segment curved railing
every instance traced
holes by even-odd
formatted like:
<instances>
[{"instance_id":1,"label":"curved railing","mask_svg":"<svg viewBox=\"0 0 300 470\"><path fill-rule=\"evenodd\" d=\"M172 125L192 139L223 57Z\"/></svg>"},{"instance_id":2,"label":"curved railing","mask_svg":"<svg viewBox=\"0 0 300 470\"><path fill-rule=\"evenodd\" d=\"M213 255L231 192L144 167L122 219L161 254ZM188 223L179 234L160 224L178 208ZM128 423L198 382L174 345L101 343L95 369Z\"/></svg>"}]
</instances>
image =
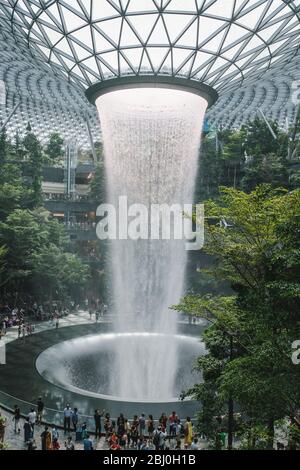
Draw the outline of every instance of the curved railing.
<instances>
[{"instance_id":1,"label":"curved railing","mask_svg":"<svg viewBox=\"0 0 300 470\"><path fill-rule=\"evenodd\" d=\"M12 413L15 405L18 405L21 411L21 415L24 419L28 414L31 408L36 409L36 404L17 398L0 390L0 407ZM54 425L59 428L63 428L63 410L59 410L45 407L43 413L43 423L51 425ZM94 418L95 417L79 413L79 420L78 425L85 423L87 424L87 428L92 434L95 427ZM154 418L154 425L157 426L159 421L158 418ZM117 424L117 418L110 417L111 421L115 421ZM197 420L192 418L191 421L195 424Z\"/></svg>"}]
</instances>

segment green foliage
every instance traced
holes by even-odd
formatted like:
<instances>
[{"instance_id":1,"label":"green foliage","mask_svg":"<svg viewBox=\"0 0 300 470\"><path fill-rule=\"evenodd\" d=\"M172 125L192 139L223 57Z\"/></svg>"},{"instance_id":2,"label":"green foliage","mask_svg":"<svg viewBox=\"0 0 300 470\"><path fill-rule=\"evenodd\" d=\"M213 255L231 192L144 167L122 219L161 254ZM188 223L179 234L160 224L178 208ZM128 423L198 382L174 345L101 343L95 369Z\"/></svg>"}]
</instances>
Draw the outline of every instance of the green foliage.
<instances>
[{"instance_id":1,"label":"green foliage","mask_svg":"<svg viewBox=\"0 0 300 470\"><path fill-rule=\"evenodd\" d=\"M270 184L274 187L281 186L291 190L300 187L299 179L300 133L300 109L294 124L288 131L280 130L276 122L269 122L277 137L276 141L272 136L268 127L265 122L257 117L238 130L220 130L208 135L202 142L199 173L197 181L196 193L198 200L205 200L209 198L217 198L219 194L219 186L233 187L250 193L259 184Z\"/></svg>"},{"instance_id":2,"label":"green foliage","mask_svg":"<svg viewBox=\"0 0 300 470\"><path fill-rule=\"evenodd\" d=\"M50 164L54 164L60 161L64 156L64 142L60 135L58 133L55 133L51 134L47 145L45 151L47 158L48 156L49 162Z\"/></svg>"},{"instance_id":3,"label":"green foliage","mask_svg":"<svg viewBox=\"0 0 300 470\"><path fill-rule=\"evenodd\" d=\"M104 202L105 194L105 178L104 163L101 161L96 164L95 174L90 186L90 199L95 202L100 204L100 203Z\"/></svg>"},{"instance_id":4,"label":"green foliage","mask_svg":"<svg viewBox=\"0 0 300 470\"><path fill-rule=\"evenodd\" d=\"M70 251L70 241L64 227L55 220L41 205L42 166L44 157L42 147L28 125L26 137L21 141L17 135L15 146L6 139L5 133L0 135L0 156L2 160L0 176L0 294L7 298L15 298L16 293L23 299L33 296L41 301L53 298L65 300L71 297L78 300L83 296L88 278L88 268L77 256ZM24 178L23 167L29 175L29 181ZM57 135L54 139L58 146L59 142Z\"/></svg>"},{"instance_id":5,"label":"green foliage","mask_svg":"<svg viewBox=\"0 0 300 470\"><path fill-rule=\"evenodd\" d=\"M200 418L201 429L211 436L215 425L215 416L226 412L228 400L233 397L242 413L252 422L251 426L261 426L267 434L267 442L261 441L261 446L272 447L275 420L295 415L299 405L300 397L299 383L300 371L291 361L291 343L300 337L299 313L300 309L300 189L289 193L283 189L275 189L268 185L262 185L249 194L232 188L221 188L220 201L208 201L206 205L207 222L205 252L214 257L215 265L210 269L214 278L229 281L235 295L228 297L188 295L176 309L204 318L210 323L203 337L209 354L198 361L197 369L203 373L204 383L194 387L192 393L195 398L201 399L203 407ZM230 224L229 228L211 221L224 219ZM212 404L216 396L219 409L215 409Z\"/></svg>"},{"instance_id":6,"label":"green foliage","mask_svg":"<svg viewBox=\"0 0 300 470\"><path fill-rule=\"evenodd\" d=\"M24 151L25 149L25 155L28 162L28 166L30 169L32 182L31 180L31 207L35 207L42 204L42 177L43 155L42 148L37 138L31 131L30 125L27 127L28 131L23 141Z\"/></svg>"}]
</instances>

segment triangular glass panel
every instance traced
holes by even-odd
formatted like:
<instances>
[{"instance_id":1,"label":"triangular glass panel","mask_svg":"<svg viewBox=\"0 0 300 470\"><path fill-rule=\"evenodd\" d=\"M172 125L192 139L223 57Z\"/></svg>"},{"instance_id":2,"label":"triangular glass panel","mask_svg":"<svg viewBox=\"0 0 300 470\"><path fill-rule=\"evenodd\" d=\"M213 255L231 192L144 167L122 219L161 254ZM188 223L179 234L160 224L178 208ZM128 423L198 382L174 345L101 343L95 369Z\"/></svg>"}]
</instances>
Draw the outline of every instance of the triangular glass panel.
<instances>
[{"instance_id":1,"label":"triangular glass panel","mask_svg":"<svg viewBox=\"0 0 300 470\"><path fill-rule=\"evenodd\" d=\"M118 53L117 51L114 51L110 52L101 54L101 59L103 59L113 70L118 71L119 66L118 57Z\"/></svg>"},{"instance_id":2,"label":"triangular glass panel","mask_svg":"<svg viewBox=\"0 0 300 470\"><path fill-rule=\"evenodd\" d=\"M233 14L234 0L226 0L225 4L223 0L216 0L212 5L210 2L206 2L204 10L205 17L207 15L215 17L223 18L228 20L232 20Z\"/></svg>"},{"instance_id":3,"label":"triangular glass panel","mask_svg":"<svg viewBox=\"0 0 300 470\"><path fill-rule=\"evenodd\" d=\"M187 49L176 48L172 48L173 58L173 64L174 72L179 68L181 68L186 60L188 60L189 57L193 55L193 53L191 50Z\"/></svg>"},{"instance_id":4,"label":"triangular glass panel","mask_svg":"<svg viewBox=\"0 0 300 470\"><path fill-rule=\"evenodd\" d=\"M149 11L154 11L154 13L157 9L155 3L151 0L130 0L126 13Z\"/></svg>"},{"instance_id":5,"label":"triangular glass panel","mask_svg":"<svg viewBox=\"0 0 300 470\"><path fill-rule=\"evenodd\" d=\"M241 14L237 19L236 22L241 25L247 27L245 28L254 30L256 26L260 24L260 22L264 19L265 9L266 6L264 1L264 3L263 4L251 10L247 13L243 15L243 10Z\"/></svg>"},{"instance_id":6,"label":"triangular glass panel","mask_svg":"<svg viewBox=\"0 0 300 470\"><path fill-rule=\"evenodd\" d=\"M140 44L140 42L127 22L125 18L123 22L123 23L121 36L120 47L124 47L129 46L136 45Z\"/></svg>"},{"instance_id":7,"label":"triangular glass panel","mask_svg":"<svg viewBox=\"0 0 300 470\"><path fill-rule=\"evenodd\" d=\"M169 51L169 48L159 47L148 47L147 50L152 65L154 69L154 71L157 71L160 67Z\"/></svg>"},{"instance_id":8,"label":"triangular glass panel","mask_svg":"<svg viewBox=\"0 0 300 470\"><path fill-rule=\"evenodd\" d=\"M185 32L185 30L190 23L192 18L190 15L178 15L174 18L175 15L173 14L164 13L163 15L164 23L165 21L167 31L169 36L172 43L177 39L180 34Z\"/></svg>"},{"instance_id":9,"label":"triangular glass panel","mask_svg":"<svg viewBox=\"0 0 300 470\"><path fill-rule=\"evenodd\" d=\"M140 71L143 72L148 72L153 71L152 67L147 54L146 50L145 50L143 55L142 60L140 67Z\"/></svg>"},{"instance_id":10,"label":"triangular glass panel","mask_svg":"<svg viewBox=\"0 0 300 470\"><path fill-rule=\"evenodd\" d=\"M118 11L108 2L105 0L93 0L92 3L92 21L95 21L100 20L104 18L113 17L119 15Z\"/></svg>"},{"instance_id":11,"label":"triangular glass panel","mask_svg":"<svg viewBox=\"0 0 300 470\"><path fill-rule=\"evenodd\" d=\"M120 53L119 56L119 73L122 74L133 74L134 72L134 68L133 71L129 64L124 58L122 53ZM125 57L125 54L124 55Z\"/></svg>"},{"instance_id":12,"label":"triangular glass panel","mask_svg":"<svg viewBox=\"0 0 300 470\"><path fill-rule=\"evenodd\" d=\"M196 13L196 5L195 0L183 0L185 1L179 0L172 0L168 5L166 9L166 11L178 11L191 12Z\"/></svg>"},{"instance_id":13,"label":"triangular glass panel","mask_svg":"<svg viewBox=\"0 0 300 470\"><path fill-rule=\"evenodd\" d=\"M195 18L191 25L190 25L185 33L176 41L176 45L181 46L197 47L198 41L198 35L197 37L198 29L198 22L197 18Z\"/></svg>"},{"instance_id":14,"label":"triangular glass panel","mask_svg":"<svg viewBox=\"0 0 300 470\"><path fill-rule=\"evenodd\" d=\"M131 64L135 69L137 71L140 65L141 60L144 49L140 47L141 48L123 49L122 52L127 58Z\"/></svg>"},{"instance_id":15,"label":"triangular glass panel","mask_svg":"<svg viewBox=\"0 0 300 470\"><path fill-rule=\"evenodd\" d=\"M111 50L113 47L113 45L102 36L96 29L92 27L93 36L94 40L94 49L96 53L98 53L104 51Z\"/></svg>"},{"instance_id":16,"label":"triangular glass panel","mask_svg":"<svg viewBox=\"0 0 300 470\"><path fill-rule=\"evenodd\" d=\"M77 57L79 61L81 61L90 56L91 54L92 53L88 51L76 43L77 42L72 41L72 46L74 49ZM69 40L70 41L71 41L70 37Z\"/></svg>"},{"instance_id":17,"label":"triangular glass panel","mask_svg":"<svg viewBox=\"0 0 300 470\"><path fill-rule=\"evenodd\" d=\"M147 44L152 45L150 44L165 45L169 45L169 42L165 27L161 17L160 17L157 22L153 31L150 36L148 41Z\"/></svg>"},{"instance_id":18,"label":"triangular glass panel","mask_svg":"<svg viewBox=\"0 0 300 470\"><path fill-rule=\"evenodd\" d=\"M62 6L61 5L61 10L65 21L66 27L67 32L70 32L76 30L81 27L86 25L86 20L83 19L79 16L74 13L73 13L68 9Z\"/></svg>"},{"instance_id":19,"label":"triangular glass panel","mask_svg":"<svg viewBox=\"0 0 300 470\"><path fill-rule=\"evenodd\" d=\"M62 39L63 35L60 33L52 29L45 26L43 26L43 29L49 40L52 45L54 45Z\"/></svg>"},{"instance_id":20,"label":"triangular glass panel","mask_svg":"<svg viewBox=\"0 0 300 470\"><path fill-rule=\"evenodd\" d=\"M112 20L104 21L97 23L97 25L108 37L112 39L112 40L116 45L119 44L122 20L120 17Z\"/></svg>"},{"instance_id":21,"label":"triangular glass panel","mask_svg":"<svg viewBox=\"0 0 300 470\"><path fill-rule=\"evenodd\" d=\"M141 42L144 43L146 42L158 18L158 14L149 14L142 16L136 15L128 17L127 16L127 20L137 33L140 38Z\"/></svg>"},{"instance_id":22,"label":"triangular glass panel","mask_svg":"<svg viewBox=\"0 0 300 470\"><path fill-rule=\"evenodd\" d=\"M74 34L74 38L76 39L84 45L91 50L93 50L93 44L91 34L91 28L89 25L85 27L81 29L80 29ZM72 35L69 35L69 37L73 39Z\"/></svg>"},{"instance_id":23,"label":"triangular glass panel","mask_svg":"<svg viewBox=\"0 0 300 470\"><path fill-rule=\"evenodd\" d=\"M219 32L225 30L229 24L225 21L213 19L206 17L200 17L199 30L199 35L198 42L200 46L205 44L208 40L213 40ZM217 36L220 38L223 36Z\"/></svg>"},{"instance_id":24,"label":"triangular glass panel","mask_svg":"<svg viewBox=\"0 0 300 470\"><path fill-rule=\"evenodd\" d=\"M199 70L205 68L208 64L208 63L214 59L214 56L210 54L205 53L201 51L198 51L195 58L193 66L192 73L199 72Z\"/></svg>"}]
</instances>

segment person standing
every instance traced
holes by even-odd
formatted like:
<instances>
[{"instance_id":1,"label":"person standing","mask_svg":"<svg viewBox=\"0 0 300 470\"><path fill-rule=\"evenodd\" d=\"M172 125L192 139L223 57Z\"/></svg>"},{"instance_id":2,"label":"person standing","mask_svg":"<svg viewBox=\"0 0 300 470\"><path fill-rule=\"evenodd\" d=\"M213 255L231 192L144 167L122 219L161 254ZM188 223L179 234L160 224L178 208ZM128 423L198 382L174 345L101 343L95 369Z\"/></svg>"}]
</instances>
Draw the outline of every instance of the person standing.
<instances>
[{"instance_id":1,"label":"person standing","mask_svg":"<svg viewBox=\"0 0 300 470\"><path fill-rule=\"evenodd\" d=\"M67 429L69 434L70 433L70 429L71 419L72 411L69 404L67 404L64 410L64 431L66 435Z\"/></svg>"},{"instance_id":2,"label":"person standing","mask_svg":"<svg viewBox=\"0 0 300 470\"><path fill-rule=\"evenodd\" d=\"M146 414L142 413L139 418L139 437L142 438L144 437L145 433L146 422L145 415Z\"/></svg>"},{"instance_id":3,"label":"person standing","mask_svg":"<svg viewBox=\"0 0 300 470\"><path fill-rule=\"evenodd\" d=\"M101 413L99 409L96 409L95 412L94 416L95 428L95 436L97 440L98 437L101 438L101 419L104 413L104 409Z\"/></svg>"},{"instance_id":4,"label":"person standing","mask_svg":"<svg viewBox=\"0 0 300 470\"><path fill-rule=\"evenodd\" d=\"M124 436L125 442L125 447L129 448L130 444L131 436L131 426L129 421L127 420L129 419L125 419L124 428L124 432L125 432Z\"/></svg>"},{"instance_id":5,"label":"person standing","mask_svg":"<svg viewBox=\"0 0 300 470\"><path fill-rule=\"evenodd\" d=\"M148 416L147 427L148 435L150 440L152 440L154 429L154 423L153 416L151 415Z\"/></svg>"},{"instance_id":6,"label":"person standing","mask_svg":"<svg viewBox=\"0 0 300 470\"><path fill-rule=\"evenodd\" d=\"M60 449L60 445L58 439L56 438L54 438L52 442L52 450L58 450Z\"/></svg>"},{"instance_id":7,"label":"person standing","mask_svg":"<svg viewBox=\"0 0 300 470\"><path fill-rule=\"evenodd\" d=\"M24 432L24 441L26 444L30 442L32 440L33 436L33 432L32 427L29 421L29 418L26 418L25 422L23 426Z\"/></svg>"},{"instance_id":8,"label":"person standing","mask_svg":"<svg viewBox=\"0 0 300 470\"><path fill-rule=\"evenodd\" d=\"M52 442L56 439L57 441L59 437L59 433L57 428L54 424L52 431Z\"/></svg>"},{"instance_id":9,"label":"person standing","mask_svg":"<svg viewBox=\"0 0 300 470\"><path fill-rule=\"evenodd\" d=\"M111 421L110 418L110 414L108 413L106 413L104 421L105 438L107 442L109 436L112 429Z\"/></svg>"},{"instance_id":10,"label":"person standing","mask_svg":"<svg viewBox=\"0 0 300 470\"><path fill-rule=\"evenodd\" d=\"M177 427L178 417L175 411L173 411L171 415L169 417L169 434L170 438L172 438L176 437L177 431Z\"/></svg>"},{"instance_id":11,"label":"person standing","mask_svg":"<svg viewBox=\"0 0 300 470\"><path fill-rule=\"evenodd\" d=\"M165 432L167 427L167 423L168 419L165 413L162 413L161 417L159 419L159 423L163 432Z\"/></svg>"},{"instance_id":12,"label":"person standing","mask_svg":"<svg viewBox=\"0 0 300 470\"><path fill-rule=\"evenodd\" d=\"M193 437L193 432L192 423L190 417L187 417L186 420L184 427L184 443L185 447L189 447L192 443Z\"/></svg>"},{"instance_id":13,"label":"person standing","mask_svg":"<svg viewBox=\"0 0 300 470\"><path fill-rule=\"evenodd\" d=\"M139 420L137 415L134 415L133 422L132 420L131 427L131 437L132 447L136 447L137 445L139 433Z\"/></svg>"},{"instance_id":14,"label":"person standing","mask_svg":"<svg viewBox=\"0 0 300 470\"><path fill-rule=\"evenodd\" d=\"M39 397L37 403L37 424L41 424L42 422L43 412L44 408L44 404L41 397Z\"/></svg>"},{"instance_id":15,"label":"person standing","mask_svg":"<svg viewBox=\"0 0 300 470\"><path fill-rule=\"evenodd\" d=\"M153 442L156 451L163 450L164 450L165 444L165 439L167 436L167 435L163 430L161 425L159 425L157 429L154 431L153 436Z\"/></svg>"},{"instance_id":16,"label":"person standing","mask_svg":"<svg viewBox=\"0 0 300 470\"><path fill-rule=\"evenodd\" d=\"M91 439L90 438L89 434L88 433L86 437L83 441L84 450L86 451L93 450L93 443Z\"/></svg>"},{"instance_id":17,"label":"person standing","mask_svg":"<svg viewBox=\"0 0 300 470\"><path fill-rule=\"evenodd\" d=\"M72 414L71 418L74 432L76 433L77 429L78 421L79 420L78 413L78 409L75 407L72 412Z\"/></svg>"},{"instance_id":18,"label":"person standing","mask_svg":"<svg viewBox=\"0 0 300 470\"><path fill-rule=\"evenodd\" d=\"M65 442L65 450L75 450L75 447L71 436L69 436Z\"/></svg>"},{"instance_id":19,"label":"person standing","mask_svg":"<svg viewBox=\"0 0 300 470\"><path fill-rule=\"evenodd\" d=\"M33 409L32 407L28 415L28 418L32 428L32 434L34 434L34 429L36 422L36 417L37 415L35 409L34 411L34 407Z\"/></svg>"},{"instance_id":20,"label":"person standing","mask_svg":"<svg viewBox=\"0 0 300 470\"><path fill-rule=\"evenodd\" d=\"M43 451L47 450L51 450L51 434L49 430L48 431L48 426L45 426L45 428L43 432L41 434L41 448Z\"/></svg>"},{"instance_id":21,"label":"person standing","mask_svg":"<svg viewBox=\"0 0 300 470\"><path fill-rule=\"evenodd\" d=\"M124 436L125 430L125 419L123 413L121 413L118 418L117 421L117 434L119 438Z\"/></svg>"},{"instance_id":22,"label":"person standing","mask_svg":"<svg viewBox=\"0 0 300 470\"><path fill-rule=\"evenodd\" d=\"M17 406L19 405L15 405L14 408L14 418L13 416L14 424L14 432L19 434L20 432L20 426L19 424L21 416L21 412L19 407Z\"/></svg>"}]
</instances>

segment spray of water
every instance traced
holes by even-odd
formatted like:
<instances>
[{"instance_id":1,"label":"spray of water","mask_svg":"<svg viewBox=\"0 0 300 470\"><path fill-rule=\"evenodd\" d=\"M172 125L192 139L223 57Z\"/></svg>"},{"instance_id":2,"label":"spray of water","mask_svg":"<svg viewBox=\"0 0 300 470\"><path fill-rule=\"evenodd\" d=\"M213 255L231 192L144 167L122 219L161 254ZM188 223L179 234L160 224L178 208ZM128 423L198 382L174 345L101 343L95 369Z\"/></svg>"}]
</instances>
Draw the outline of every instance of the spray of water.
<instances>
[{"instance_id":1,"label":"spray of water","mask_svg":"<svg viewBox=\"0 0 300 470\"><path fill-rule=\"evenodd\" d=\"M119 90L102 96L96 102L99 113L104 145L108 200L118 208L118 196L127 196L129 205L139 203L148 207L152 204L187 204L193 202L195 179L203 119L207 104L204 99L188 92L155 88L149 89ZM110 261L113 307L115 315L115 332L163 333L169 335L176 335L177 316L169 307L179 301L184 289L186 253L184 240L120 240L110 241ZM164 400L173 396L178 359L176 341L145 341L138 335L136 339L116 345L114 361L112 365L111 389L120 397L141 400Z\"/></svg>"}]
</instances>

